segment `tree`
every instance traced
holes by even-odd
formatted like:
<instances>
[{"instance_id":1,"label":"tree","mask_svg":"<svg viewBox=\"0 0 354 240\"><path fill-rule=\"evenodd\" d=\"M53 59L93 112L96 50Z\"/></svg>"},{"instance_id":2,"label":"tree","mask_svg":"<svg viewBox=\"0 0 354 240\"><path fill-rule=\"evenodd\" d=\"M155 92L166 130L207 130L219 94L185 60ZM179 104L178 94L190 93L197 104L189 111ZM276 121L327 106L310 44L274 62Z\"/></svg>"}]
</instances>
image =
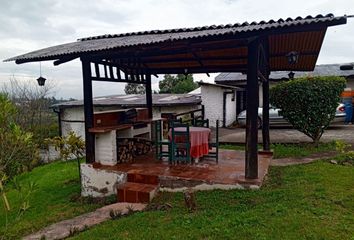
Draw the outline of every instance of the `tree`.
<instances>
[{"instance_id":1,"label":"tree","mask_svg":"<svg viewBox=\"0 0 354 240\"><path fill-rule=\"evenodd\" d=\"M11 178L20 173L25 171L30 170L38 163L39 155L37 146L34 142L32 133L22 130L20 126L15 123L15 120L17 116L17 109L14 104L10 101L6 95L0 94L0 166L0 175L5 175Z\"/></svg>"},{"instance_id":2,"label":"tree","mask_svg":"<svg viewBox=\"0 0 354 240\"><path fill-rule=\"evenodd\" d=\"M335 112L339 102L340 102L340 94L343 90L345 86L345 79L341 77L305 77L278 84L270 90L270 100L271 104L281 109L281 113L295 128L310 137L316 145L317 145L324 131L329 125L331 121L335 116Z\"/></svg>"},{"instance_id":3,"label":"tree","mask_svg":"<svg viewBox=\"0 0 354 240\"><path fill-rule=\"evenodd\" d=\"M124 90L126 94L145 94L145 86L141 84L129 83L127 83Z\"/></svg>"},{"instance_id":4,"label":"tree","mask_svg":"<svg viewBox=\"0 0 354 240\"><path fill-rule=\"evenodd\" d=\"M53 99L49 96L54 94L54 90L55 86L50 82L48 81L45 86L38 86L35 81L31 82L22 82L13 77L2 87L1 92L5 93L9 98L17 109L17 113L14 120L23 130L34 133L34 139L37 143L42 144L45 138L56 136L58 132L57 115L50 109Z\"/></svg>"},{"instance_id":5,"label":"tree","mask_svg":"<svg viewBox=\"0 0 354 240\"><path fill-rule=\"evenodd\" d=\"M193 81L193 75L191 74L183 75L185 74L179 74L175 76L167 74L166 73L163 80L159 82L160 93L187 93L191 91L192 91L198 87L198 84Z\"/></svg>"}]
</instances>

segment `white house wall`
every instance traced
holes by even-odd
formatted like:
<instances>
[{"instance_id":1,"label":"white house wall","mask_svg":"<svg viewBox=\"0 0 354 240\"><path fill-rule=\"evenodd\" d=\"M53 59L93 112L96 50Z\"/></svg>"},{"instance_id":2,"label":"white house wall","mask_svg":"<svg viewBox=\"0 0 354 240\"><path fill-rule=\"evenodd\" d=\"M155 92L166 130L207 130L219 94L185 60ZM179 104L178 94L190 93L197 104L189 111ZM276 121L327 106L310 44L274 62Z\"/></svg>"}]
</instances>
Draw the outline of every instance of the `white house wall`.
<instances>
[{"instance_id":1,"label":"white house wall","mask_svg":"<svg viewBox=\"0 0 354 240\"><path fill-rule=\"evenodd\" d=\"M67 136L70 131L73 131L76 135L80 136L84 139L85 139L85 135L84 120L83 108L81 107L77 107L73 108L68 108L61 110L61 126L62 136Z\"/></svg>"},{"instance_id":2,"label":"white house wall","mask_svg":"<svg viewBox=\"0 0 354 240\"><path fill-rule=\"evenodd\" d=\"M226 91L230 92L230 89L225 89L218 86L210 85L201 85L201 91L202 103L205 108L205 118L209 119L210 126L216 126L216 120L219 120L219 125L223 127L223 93ZM232 102L233 96L234 98L233 94L227 94L226 101L226 118L225 125L227 126L233 123L236 119L236 98Z\"/></svg>"},{"instance_id":3,"label":"white house wall","mask_svg":"<svg viewBox=\"0 0 354 240\"><path fill-rule=\"evenodd\" d=\"M236 96L235 98L234 94L227 94L226 97L226 117L225 125L228 126L232 124L236 121Z\"/></svg>"},{"instance_id":4,"label":"white house wall","mask_svg":"<svg viewBox=\"0 0 354 240\"><path fill-rule=\"evenodd\" d=\"M70 131L73 131L76 135L81 136L84 140L85 138L84 115L83 107L74 107L70 108L66 108L61 110L61 120L62 136L67 136ZM202 107L199 105L189 105L185 106L180 106L158 107L153 107L153 118L160 118L162 113L180 113L189 111L197 109ZM94 110L96 112L121 109L118 107L95 107Z\"/></svg>"},{"instance_id":5,"label":"white house wall","mask_svg":"<svg viewBox=\"0 0 354 240\"><path fill-rule=\"evenodd\" d=\"M205 111L205 118L209 119L209 123L211 127L216 125L216 120L220 119L219 120L221 125L222 125L223 115L222 110L223 112L223 101L222 103L223 95L223 90L219 88L211 86L206 85L202 85L201 87L201 91L202 103L204 105Z\"/></svg>"}]
</instances>

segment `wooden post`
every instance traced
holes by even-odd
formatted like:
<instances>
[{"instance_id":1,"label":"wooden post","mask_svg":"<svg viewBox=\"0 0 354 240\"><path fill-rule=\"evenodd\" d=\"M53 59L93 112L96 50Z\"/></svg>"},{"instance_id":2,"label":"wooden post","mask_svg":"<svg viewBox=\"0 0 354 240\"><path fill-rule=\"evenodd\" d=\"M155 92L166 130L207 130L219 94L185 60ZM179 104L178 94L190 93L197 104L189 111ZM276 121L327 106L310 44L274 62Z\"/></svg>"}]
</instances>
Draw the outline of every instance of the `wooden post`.
<instances>
[{"instance_id":1,"label":"wooden post","mask_svg":"<svg viewBox=\"0 0 354 240\"><path fill-rule=\"evenodd\" d=\"M151 119L153 118L152 107L152 96L151 79L151 74L147 74L146 77L146 102L148 110L149 118Z\"/></svg>"},{"instance_id":2,"label":"wooden post","mask_svg":"<svg viewBox=\"0 0 354 240\"><path fill-rule=\"evenodd\" d=\"M258 85L258 63L259 53L258 49L259 45L259 40L257 39L248 44L248 55L247 78L247 105L246 128L246 142L245 165L245 177L253 179L258 178L258 139L258 128L257 124L258 118L259 94Z\"/></svg>"},{"instance_id":3,"label":"wooden post","mask_svg":"<svg viewBox=\"0 0 354 240\"><path fill-rule=\"evenodd\" d=\"M90 62L89 60L85 58L81 58L82 65L83 79L83 89L84 107L85 129L85 133L86 155L86 163L91 163L95 162L95 143L94 134L93 134L89 132L89 128L93 127L93 99L92 92L91 69Z\"/></svg>"},{"instance_id":4,"label":"wooden post","mask_svg":"<svg viewBox=\"0 0 354 240\"><path fill-rule=\"evenodd\" d=\"M226 125L226 92L223 92L223 126L225 129Z\"/></svg>"},{"instance_id":5,"label":"wooden post","mask_svg":"<svg viewBox=\"0 0 354 240\"><path fill-rule=\"evenodd\" d=\"M263 149L264 151L268 151L270 150L270 146L269 127L269 76L268 74L266 75L267 81L264 81L262 85L263 87L263 110L262 117L263 115L262 128L262 133L263 145Z\"/></svg>"},{"instance_id":6,"label":"wooden post","mask_svg":"<svg viewBox=\"0 0 354 240\"><path fill-rule=\"evenodd\" d=\"M269 122L269 74L270 76L269 67L269 44L268 39L267 37L263 37L261 42L262 46L262 56L258 57L262 57L261 66L260 66L262 70L262 74L265 78L262 84L263 98L263 108L262 117L263 115L262 124L262 128L263 150L265 151L269 151L270 149Z\"/></svg>"},{"instance_id":7,"label":"wooden post","mask_svg":"<svg viewBox=\"0 0 354 240\"><path fill-rule=\"evenodd\" d=\"M204 105L200 105L202 106L202 114L201 114L202 116L202 120L206 119L205 118L205 106Z\"/></svg>"}]
</instances>

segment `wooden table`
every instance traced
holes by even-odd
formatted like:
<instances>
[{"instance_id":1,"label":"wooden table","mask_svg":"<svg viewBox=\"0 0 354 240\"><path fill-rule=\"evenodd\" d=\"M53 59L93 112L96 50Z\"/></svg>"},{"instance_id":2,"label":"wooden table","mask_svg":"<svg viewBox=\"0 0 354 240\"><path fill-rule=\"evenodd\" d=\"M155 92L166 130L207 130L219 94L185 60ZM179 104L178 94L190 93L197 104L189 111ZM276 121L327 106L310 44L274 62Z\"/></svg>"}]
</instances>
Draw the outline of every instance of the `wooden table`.
<instances>
[{"instance_id":1,"label":"wooden table","mask_svg":"<svg viewBox=\"0 0 354 240\"><path fill-rule=\"evenodd\" d=\"M209 153L209 142L211 134L211 130L209 128L199 127L191 127L189 128L190 134L190 144L191 142L190 156L195 159L198 159ZM179 131L185 131L187 130L183 127L178 127L173 129L178 132ZM172 134L170 129L169 134L169 138L171 139Z\"/></svg>"}]
</instances>

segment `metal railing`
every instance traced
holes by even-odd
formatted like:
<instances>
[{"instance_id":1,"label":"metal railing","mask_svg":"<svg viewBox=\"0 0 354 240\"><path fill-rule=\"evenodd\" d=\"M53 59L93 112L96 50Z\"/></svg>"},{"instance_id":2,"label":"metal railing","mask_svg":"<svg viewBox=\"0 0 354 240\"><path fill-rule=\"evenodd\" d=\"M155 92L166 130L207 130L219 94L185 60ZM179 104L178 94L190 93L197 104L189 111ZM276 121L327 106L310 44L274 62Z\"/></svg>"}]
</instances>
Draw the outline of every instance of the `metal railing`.
<instances>
[{"instance_id":1,"label":"metal railing","mask_svg":"<svg viewBox=\"0 0 354 240\"><path fill-rule=\"evenodd\" d=\"M181 119L183 123L188 123L192 124L194 119L204 119L205 117L205 110L204 105L201 105L201 108L184 112L178 113L163 113L162 112L161 117L166 118L169 120L172 119Z\"/></svg>"}]
</instances>

